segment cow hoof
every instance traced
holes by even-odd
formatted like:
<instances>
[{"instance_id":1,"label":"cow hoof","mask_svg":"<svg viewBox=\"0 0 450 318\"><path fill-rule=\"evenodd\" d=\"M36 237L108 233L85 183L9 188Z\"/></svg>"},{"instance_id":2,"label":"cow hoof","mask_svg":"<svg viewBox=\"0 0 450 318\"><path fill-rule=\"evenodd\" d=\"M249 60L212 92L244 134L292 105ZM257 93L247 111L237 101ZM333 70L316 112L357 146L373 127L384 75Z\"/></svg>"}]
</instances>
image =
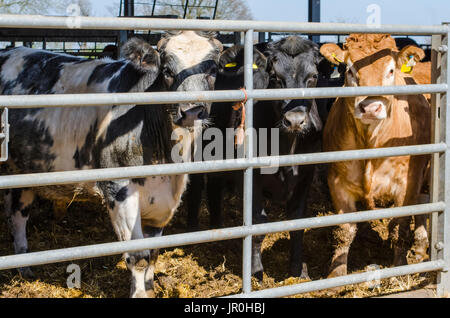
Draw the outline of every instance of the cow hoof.
<instances>
[{"instance_id":1,"label":"cow hoof","mask_svg":"<svg viewBox=\"0 0 450 318\"><path fill-rule=\"evenodd\" d=\"M253 276L257 279L259 283L262 283L263 281L263 271L259 271L253 274Z\"/></svg>"},{"instance_id":2,"label":"cow hoof","mask_svg":"<svg viewBox=\"0 0 450 318\"><path fill-rule=\"evenodd\" d=\"M306 263L302 263L302 267L300 268L297 266L291 266L290 272L290 276L293 277L298 277L303 280L305 280L303 279L309 280L310 278L308 274L308 270L307 265Z\"/></svg>"},{"instance_id":3,"label":"cow hoof","mask_svg":"<svg viewBox=\"0 0 450 318\"><path fill-rule=\"evenodd\" d=\"M30 267L26 267L22 268L19 268L18 271L21 277L27 279L34 279L35 277L34 273L33 272Z\"/></svg>"},{"instance_id":4,"label":"cow hoof","mask_svg":"<svg viewBox=\"0 0 450 318\"><path fill-rule=\"evenodd\" d=\"M138 290L136 291L129 297L134 298L148 298L147 292L143 290Z\"/></svg>"},{"instance_id":5,"label":"cow hoof","mask_svg":"<svg viewBox=\"0 0 450 318\"><path fill-rule=\"evenodd\" d=\"M415 261L419 263L425 261L429 258L427 252L427 247L421 246L414 246L411 251Z\"/></svg>"},{"instance_id":6,"label":"cow hoof","mask_svg":"<svg viewBox=\"0 0 450 318\"><path fill-rule=\"evenodd\" d=\"M154 290L147 290L146 292L147 298L156 298L156 292L155 294Z\"/></svg>"},{"instance_id":7,"label":"cow hoof","mask_svg":"<svg viewBox=\"0 0 450 318\"><path fill-rule=\"evenodd\" d=\"M333 269L327 277L328 278L332 278L347 275L347 269L346 265L340 265Z\"/></svg>"},{"instance_id":8,"label":"cow hoof","mask_svg":"<svg viewBox=\"0 0 450 318\"><path fill-rule=\"evenodd\" d=\"M411 250L412 253L416 262L422 262L428 259L428 256L427 251L429 246L429 242L427 238L426 237L424 238L420 238L418 239L416 238L415 242Z\"/></svg>"}]
</instances>

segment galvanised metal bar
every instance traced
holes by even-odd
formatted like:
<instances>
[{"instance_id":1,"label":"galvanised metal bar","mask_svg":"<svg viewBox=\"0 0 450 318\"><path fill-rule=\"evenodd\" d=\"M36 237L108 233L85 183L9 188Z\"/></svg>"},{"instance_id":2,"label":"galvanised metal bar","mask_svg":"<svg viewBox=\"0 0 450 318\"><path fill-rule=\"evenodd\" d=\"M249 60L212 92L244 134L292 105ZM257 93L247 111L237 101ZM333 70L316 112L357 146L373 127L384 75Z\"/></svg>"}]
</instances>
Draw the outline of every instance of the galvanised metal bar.
<instances>
[{"instance_id":1,"label":"galvanised metal bar","mask_svg":"<svg viewBox=\"0 0 450 318\"><path fill-rule=\"evenodd\" d=\"M46 251L0 257L0 270L62 262L121 254L127 252L134 252L149 249L165 248L241 238L269 233L328 227L344 223L357 223L380 219L427 214L432 212L444 210L446 205L442 202L418 205L366 211L285 221L280 222L257 224L246 226L179 234L143 239L108 243Z\"/></svg>"},{"instance_id":2,"label":"galvanised metal bar","mask_svg":"<svg viewBox=\"0 0 450 318\"><path fill-rule=\"evenodd\" d=\"M317 23L287 22L255 21L231 20L202 20L186 19L182 20L168 19L120 18L104 17L54 17L34 15L0 15L0 27L19 28L37 28L60 29L74 28L79 29L106 30L198 30L221 31L231 31L246 32L250 29L256 32L298 32L312 34L338 34L361 33L387 33L395 35L421 35L446 34L449 28L444 25L430 26L408 25L390 25L374 26L363 24Z\"/></svg>"},{"instance_id":3,"label":"galvanised metal bar","mask_svg":"<svg viewBox=\"0 0 450 318\"><path fill-rule=\"evenodd\" d=\"M445 266L445 261L440 260L415 264L377 270L337 277L298 284L253 292L249 294L238 294L223 298L271 298L291 296L293 295L342 286L367 282L393 277L433 271L437 271L442 270Z\"/></svg>"},{"instance_id":4,"label":"galvanised metal bar","mask_svg":"<svg viewBox=\"0 0 450 318\"><path fill-rule=\"evenodd\" d=\"M438 280L437 291L439 296L443 296L450 291L450 238L449 234L450 226L450 145L448 144L444 155L440 161L440 188L439 199L446 203L446 207L443 212L438 214L438 240L437 244L441 245L438 252L438 257L444 260L445 266L443 270L438 273ZM441 107L441 120L440 133L441 137L446 143L450 143L450 88L441 97L441 105L446 107ZM441 71L442 78L448 83L450 82L450 54L448 50L450 43L450 31L441 39L446 48L443 52L442 56Z\"/></svg>"},{"instance_id":5,"label":"galvanised metal bar","mask_svg":"<svg viewBox=\"0 0 450 318\"><path fill-rule=\"evenodd\" d=\"M252 93L253 89L253 30L248 30L245 35L244 46L244 82L247 93ZM244 186L243 201L244 207L243 222L244 226L252 226L253 194L253 168L250 167L244 170ZM247 293L251 292L252 244L252 236L250 235L244 238L243 243L243 256L242 287L243 293ZM246 131L251 133L245 135L245 147L246 159L251 160L254 156L253 151L254 137L252 133L253 123L253 99L249 98L246 103L245 108L245 125Z\"/></svg>"},{"instance_id":6,"label":"galvanised metal bar","mask_svg":"<svg viewBox=\"0 0 450 318\"><path fill-rule=\"evenodd\" d=\"M223 171L242 170L249 168L272 168L278 166L285 166L315 164L354 160L363 160L388 157L414 155L421 155L442 152L446 151L446 145L442 143L437 144L383 148L304 154L281 156L256 157L249 159L244 158L215 161L195 162L141 166L68 171L0 176L0 189L17 188L22 188L90 182L123 179L138 178L150 176L159 176L202 173Z\"/></svg>"},{"instance_id":7,"label":"galvanised metal bar","mask_svg":"<svg viewBox=\"0 0 450 318\"><path fill-rule=\"evenodd\" d=\"M63 107L71 107L76 106L80 107L112 105L127 105L136 104L140 105L163 104L168 104L186 102L213 102L222 101L226 102L241 101L245 99L245 94L239 90L222 91L182 92L125 93L89 94L63 94L41 95L18 95L0 96L0 105L11 109L20 108ZM445 93L448 88L448 84L429 84L427 85L421 85L365 87L343 87L321 88L287 89L256 89L248 92L248 99L261 100L303 99L366 96L391 95L407 95Z\"/></svg>"},{"instance_id":8,"label":"galvanised metal bar","mask_svg":"<svg viewBox=\"0 0 450 318\"><path fill-rule=\"evenodd\" d=\"M431 83L442 83L443 79L441 76L441 62L439 48L442 47L441 39L442 35L433 35L432 39L431 60L432 66ZM440 121L439 117L440 111L440 101L441 97L440 94L433 94L431 97L431 143L437 143L441 142L440 125ZM430 163L431 176L430 183L430 196L431 202L435 202L439 201L439 164L441 153L436 153L432 155ZM438 251L436 247L438 242L438 213L433 213L430 217L429 235L430 241L430 259L433 260L439 259L437 255Z\"/></svg>"}]
</instances>

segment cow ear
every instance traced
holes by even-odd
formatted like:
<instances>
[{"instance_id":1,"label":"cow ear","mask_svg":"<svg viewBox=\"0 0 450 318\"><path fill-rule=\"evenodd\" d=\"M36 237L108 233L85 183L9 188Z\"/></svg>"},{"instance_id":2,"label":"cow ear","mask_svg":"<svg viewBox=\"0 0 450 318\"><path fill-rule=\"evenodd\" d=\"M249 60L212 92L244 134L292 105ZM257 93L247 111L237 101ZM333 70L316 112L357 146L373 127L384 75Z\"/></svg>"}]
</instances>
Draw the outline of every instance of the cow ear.
<instances>
[{"instance_id":1,"label":"cow ear","mask_svg":"<svg viewBox=\"0 0 450 318\"><path fill-rule=\"evenodd\" d=\"M333 64L338 65L341 63L345 63L346 55L347 55L346 51L342 50L339 46L333 43L328 43L323 45L322 45L320 49L320 53L329 61Z\"/></svg>"},{"instance_id":2,"label":"cow ear","mask_svg":"<svg viewBox=\"0 0 450 318\"><path fill-rule=\"evenodd\" d=\"M414 64L421 61L425 56L425 55L424 51L420 48L416 46L410 45L409 45L405 47L399 52L397 60L397 64L399 68L403 65L408 63L412 59L414 60ZM411 65L409 66L413 66L415 65Z\"/></svg>"},{"instance_id":3,"label":"cow ear","mask_svg":"<svg viewBox=\"0 0 450 318\"><path fill-rule=\"evenodd\" d=\"M244 48L240 45L235 45L223 51L220 55L219 62L219 66L221 69L228 68L233 68L236 61L236 58L240 50Z\"/></svg>"},{"instance_id":4,"label":"cow ear","mask_svg":"<svg viewBox=\"0 0 450 318\"><path fill-rule=\"evenodd\" d=\"M267 70L268 64L268 59L264 56L265 55L255 48L254 49L254 63L257 67L258 69L263 70Z\"/></svg>"},{"instance_id":5,"label":"cow ear","mask_svg":"<svg viewBox=\"0 0 450 318\"><path fill-rule=\"evenodd\" d=\"M128 60L129 60L138 67L145 70L159 69L160 61L158 52L152 48L150 44L143 40L138 38L133 38L126 42L122 49L123 56Z\"/></svg>"}]
</instances>

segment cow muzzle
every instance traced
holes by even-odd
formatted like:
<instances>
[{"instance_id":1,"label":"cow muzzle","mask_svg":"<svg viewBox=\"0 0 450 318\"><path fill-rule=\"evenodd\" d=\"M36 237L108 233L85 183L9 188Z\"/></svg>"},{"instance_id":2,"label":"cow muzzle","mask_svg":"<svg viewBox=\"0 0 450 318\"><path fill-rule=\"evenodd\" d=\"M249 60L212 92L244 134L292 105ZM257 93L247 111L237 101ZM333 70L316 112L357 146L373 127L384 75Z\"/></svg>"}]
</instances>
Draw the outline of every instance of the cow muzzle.
<instances>
[{"instance_id":1,"label":"cow muzzle","mask_svg":"<svg viewBox=\"0 0 450 318\"><path fill-rule=\"evenodd\" d=\"M182 127L193 127L196 121L204 121L209 117L209 113L207 107L203 105L191 104L185 105L180 106L177 116L174 120L175 124Z\"/></svg>"},{"instance_id":2,"label":"cow muzzle","mask_svg":"<svg viewBox=\"0 0 450 318\"><path fill-rule=\"evenodd\" d=\"M308 126L308 111L307 107L303 106L299 106L285 113L282 122L283 126L290 132L300 132Z\"/></svg>"},{"instance_id":3,"label":"cow muzzle","mask_svg":"<svg viewBox=\"0 0 450 318\"><path fill-rule=\"evenodd\" d=\"M375 121L384 120L387 116L387 101L383 98L367 98L357 104L355 110L355 118L361 119L362 123L371 123Z\"/></svg>"}]
</instances>

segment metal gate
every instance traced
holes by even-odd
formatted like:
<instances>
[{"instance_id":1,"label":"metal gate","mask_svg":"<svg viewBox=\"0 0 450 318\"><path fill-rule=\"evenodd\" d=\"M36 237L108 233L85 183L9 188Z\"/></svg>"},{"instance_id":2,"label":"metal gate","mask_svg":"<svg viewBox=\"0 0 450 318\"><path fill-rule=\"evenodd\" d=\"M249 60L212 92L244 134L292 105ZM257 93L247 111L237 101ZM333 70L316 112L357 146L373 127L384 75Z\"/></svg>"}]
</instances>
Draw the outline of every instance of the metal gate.
<instances>
[{"instance_id":1,"label":"metal gate","mask_svg":"<svg viewBox=\"0 0 450 318\"><path fill-rule=\"evenodd\" d=\"M64 29L68 28L118 30L200 30L245 32L245 82L248 98L246 109L246 129L253 126L253 104L255 100L301 99L356 96L432 94L433 143L427 145L282 156L278 157L255 157L253 153L253 134L246 136L246 157L242 159L118 168L0 176L0 189L17 188L134 178L150 176L201 173L217 171L244 170L244 207L243 226L122 242L118 242L0 257L0 270L112 255L148 249L163 248L239 238L243 238L243 253L242 294L232 295L239 297L280 297L340 286L396 276L432 271L438 271L437 295L443 295L450 290L450 180L450 112L448 112L450 101L447 97L450 92L448 67L450 60L448 49L450 30L447 24L440 26L417 26L395 25L374 26L351 24L238 21L185 20L81 17L59 17L0 15L0 27ZM433 35L433 84L425 85L378 87L311 88L301 89L253 89L253 32L292 32L314 34L385 33L396 35ZM252 225L252 178L254 169L277 165L281 166L300 165L421 154L432 154L431 203L419 205L361 212ZM271 233L332 226L345 223L355 223L386 218L418 215L431 214L431 260L423 263L390 268L276 288L251 292L251 248L252 236ZM1 108L23 108L89 106L138 104L165 104L183 102L241 101L246 97L243 91L208 91L204 92L165 92L147 93L11 96L0 96ZM2 132L3 144L8 141L7 124L1 126L7 132Z\"/></svg>"}]
</instances>

